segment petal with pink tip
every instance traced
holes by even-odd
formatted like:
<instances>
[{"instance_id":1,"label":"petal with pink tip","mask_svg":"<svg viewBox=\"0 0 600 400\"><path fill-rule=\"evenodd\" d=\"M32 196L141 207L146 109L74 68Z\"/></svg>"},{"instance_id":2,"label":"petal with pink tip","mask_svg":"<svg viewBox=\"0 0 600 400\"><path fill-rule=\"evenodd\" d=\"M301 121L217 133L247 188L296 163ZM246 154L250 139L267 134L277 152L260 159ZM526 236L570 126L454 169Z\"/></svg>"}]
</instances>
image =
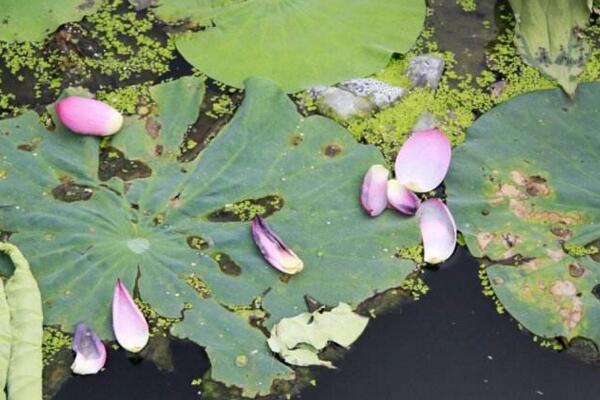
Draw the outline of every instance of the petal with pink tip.
<instances>
[{"instance_id":1,"label":"petal with pink tip","mask_svg":"<svg viewBox=\"0 0 600 400\"><path fill-rule=\"evenodd\" d=\"M455 223L450 211L447 207L440 199L432 198L423 202L418 210L417 215L424 248L424 261L431 264L435 264L443 262L449 258L453 253L456 246L457 232Z\"/></svg>"},{"instance_id":2,"label":"petal with pink tip","mask_svg":"<svg viewBox=\"0 0 600 400\"><path fill-rule=\"evenodd\" d=\"M252 222L251 230L255 243L267 262L280 271L289 274L294 274L301 271L304 266L303 262L275 233L271 228L261 217L257 215Z\"/></svg>"},{"instance_id":3,"label":"petal with pink tip","mask_svg":"<svg viewBox=\"0 0 600 400\"><path fill-rule=\"evenodd\" d=\"M83 323L77 323L73 340L72 348L76 355L75 359L71 366L73 373L83 375L95 374L101 370L104 366L106 361L106 348L95 332Z\"/></svg>"},{"instance_id":4,"label":"petal with pink tip","mask_svg":"<svg viewBox=\"0 0 600 400\"><path fill-rule=\"evenodd\" d=\"M442 183L449 169L451 158L451 146L450 142L444 133L436 129L414 132L400 149L395 162L395 169L396 179L402 184L411 190L418 193L427 192L434 189Z\"/></svg>"},{"instance_id":5,"label":"petal with pink tip","mask_svg":"<svg viewBox=\"0 0 600 400\"><path fill-rule=\"evenodd\" d=\"M389 175L389 171L382 165L377 164L370 167L365 176L363 181L361 193L361 204L370 216L375 217L382 213L386 208L388 203L387 196L387 182Z\"/></svg>"},{"instance_id":6,"label":"petal with pink tip","mask_svg":"<svg viewBox=\"0 0 600 400\"><path fill-rule=\"evenodd\" d=\"M390 205L400 213L411 216L415 214L420 205L420 201L417 195L401 184L395 179L390 179L387 184L387 198Z\"/></svg>"},{"instance_id":7,"label":"petal with pink tip","mask_svg":"<svg viewBox=\"0 0 600 400\"><path fill-rule=\"evenodd\" d=\"M147 322L144 316L138 307L127 289L120 279L118 279L115 287L112 306L113 331L118 342L122 347L128 351L135 353L141 351L146 345L149 339L149 330Z\"/></svg>"},{"instance_id":8,"label":"petal with pink tip","mask_svg":"<svg viewBox=\"0 0 600 400\"><path fill-rule=\"evenodd\" d=\"M97 100L78 96L70 96L58 101L55 105L55 110L60 121L70 130L76 133L85 135L104 136L112 135L119 131L123 123L123 116L115 109L107 104Z\"/></svg>"}]
</instances>

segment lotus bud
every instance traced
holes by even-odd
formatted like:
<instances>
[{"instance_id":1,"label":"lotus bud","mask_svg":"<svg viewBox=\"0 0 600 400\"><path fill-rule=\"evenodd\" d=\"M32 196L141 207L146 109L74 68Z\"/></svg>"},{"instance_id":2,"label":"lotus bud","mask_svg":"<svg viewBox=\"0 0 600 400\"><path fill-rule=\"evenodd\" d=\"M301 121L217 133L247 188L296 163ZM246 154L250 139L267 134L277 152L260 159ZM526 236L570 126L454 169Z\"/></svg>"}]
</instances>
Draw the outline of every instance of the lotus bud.
<instances>
[{"instance_id":1,"label":"lotus bud","mask_svg":"<svg viewBox=\"0 0 600 400\"><path fill-rule=\"evenodd\" d=\"M379 216L386 208L388 203L387 196L387 183L389 172L383 165L372 165L369 169L364 177L361 194L361 203L363 207L371 217Z\"/></svg>"},{"instance_id":2,"label":"lotus bud","mask_svg":"<svg viewBox=\"0 0 600 400\"><path fill-rule=\"evenodd\" d=\"M413 133L400 149L395 162L395 173L397 181L414 192L420 193L427 192L434 189L442 183L449 169L451 158L451 145L445 134L436 129L430 129Z\"/></svg>"},{"instance_id":3,"label":"lotus bud","mask_svg":"<svg viewBox=\"0 0 600 400\"><path fill-rule=\"evenodd\" d=\"M75 360L71 366L71 370L76 374L83 375L95 374L101 370L104 366L106 361L106 348L95 332L83 323L78 323L76 326L73 340L72 349L76 354Z\"/></svg>"},{"instance_id":4,"label":"lotus bud","mask_svg":"<svg viewBox=\"0 0 600 400\"><path fill-rule=\"evenodd\" d=\"M78 96L70 96L58 101L55 105L55 108L58 118L67 128L76 133L85 135L104 136L112 135L119 131L123 123L123 116L116 110L107 104L97 100Z\"/></svg>"},{"instance_id":5,"label":"lotus bud","mask_svg":"<svg viewBox=\"0 0 600 400\"><path fill-rule=\"evenodd\" d=\"M401 184L395 179L390 179L387 184L387 198L390 205L400 213L411 216L415 214L420 205L420 201L417 195Z\"/></svg>"},{"instance_id":6,"label":"lotus bud","mask_svg":"<svg viewBox=\"0 0 600 400\"><path fill-rule=\"evenodd\" d=\"M304 266L303 262L275 233L270 227L258 214L253 220L251 228L255 243L267 262L280 271L289 274L295 274L301 271Z\"/></svg>"},{"instance_id":7,"label":"lotus bud","mask_svg":"<svg viewBox=\"0 0 600 400\"><path fill-rule=\"evenodd\" d=\"M146 345L149 339L149 328L146 320L127 289L120 279L118 279L115 287L112 306L113 331L118 342L127 351L135 353L141 351Z\"/></svg>"},{"instance_id":8,"label":"lotus bud","mask_svg":"<svg viewBox=\"0 0 600 400\"><path fill-rule=\"evenodd\" d=\"M435 264L443 262L449 258L453 253L456 246L457 232L454 220L447 206L439 199L435 198L431 198L422 203L417 212L417 216L422 238L424 250L424 261L431 264Z\"/></svg>"}]
</instances>

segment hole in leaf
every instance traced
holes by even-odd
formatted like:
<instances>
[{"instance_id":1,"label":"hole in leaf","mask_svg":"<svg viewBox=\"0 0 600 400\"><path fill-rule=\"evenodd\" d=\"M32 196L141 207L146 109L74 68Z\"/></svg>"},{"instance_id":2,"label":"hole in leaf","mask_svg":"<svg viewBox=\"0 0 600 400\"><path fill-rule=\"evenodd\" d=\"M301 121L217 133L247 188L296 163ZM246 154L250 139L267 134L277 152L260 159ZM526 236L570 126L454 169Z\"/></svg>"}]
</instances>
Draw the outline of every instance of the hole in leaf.
<instances>
[{"instance_id":1,"label":"hole in leaf","mask_svg":"<svg viewBox=\"0 0 600 400\"><path fill-rule=\"evenodd\" d=\"M600 284L597 284L592 288L591 292L599 301L600 299Z\"/></svg>"},{"instance_id":2,"label":"hole in leaf","mask_svg":"<svg viewBox=\"0 0 600 400\"><path fill-rule=\"evenodd\" d=\"M136 160L129 160L125 158L124 153L117 149L109 146L103 149L100 154L100 160L98 176L101 181L106 181L113 177L118 177L124 181L128 181L141 178L145 178L151 176L152 172L151 168L143 162Z\"/></svg>"},{"instance_id":3,"label":"hole in leaf","mask_svg":"<svg viewBox=\"0 0 600 400\"><path fill-rule=\"evenodd\" d=\"M192 273L185 278L185 282L197 292L201 297L206 298L210 298L212 295L212 293L205 282L197 275Z\"/></svg>"},{"instance_id":4,"label":"hole in leaf","mask_svg":"<svg viewBox=\"0 0 600 400\"><path fill-rule=\"evenodd\" d=\"M238 91L234 93L226 93L231 101L231 112L226 112L219 114L215 114L213 108L214 105L212 99L224 94L224 90L218 87L209 81L207 85L207 91L197 121L189 128L184 137L181 153L178 161L189 162L196 158L208 145L229 121L243 98L243 93Z\"/></svg>"},{"instance_id":5,"label":"hole in leaf","mask_svg":"<svg viewBox=\"0 0 600 400\"><path fill-rule=\"evenodd\" d=\"M277 195L271 195L256 199L251 199L239 201L233 204L227 205L221 209L212 212L206 217L209 221L216 222L243 222L252 220L257 214L264 218L265 218L282 209L284 204L283 198Z\"/></svg>"},{"instance_id":6,"label":"hole in leaf","mask_svg":"<svg viewBox=\"0 0 600 400\"><path fill-rule=\"evenodd\" d=\"M239 276L242 272L241 267L234 262L227 254L221 253L217 253L213 255L213 259L217 262L221 271L227 275L234 276Z\"/></svg>"},{"instance_id":7,"label":"hole in leaf","mask_svg":"<svg viewBox=\"0 0 600 400\"><path fill-rule=\"evenodd\" d=\"M208 241L199 236L188 236L186 240L187 243L190 248L198 250L204 250L209 249L210 245Z\"/></svg>"}]
</instances>

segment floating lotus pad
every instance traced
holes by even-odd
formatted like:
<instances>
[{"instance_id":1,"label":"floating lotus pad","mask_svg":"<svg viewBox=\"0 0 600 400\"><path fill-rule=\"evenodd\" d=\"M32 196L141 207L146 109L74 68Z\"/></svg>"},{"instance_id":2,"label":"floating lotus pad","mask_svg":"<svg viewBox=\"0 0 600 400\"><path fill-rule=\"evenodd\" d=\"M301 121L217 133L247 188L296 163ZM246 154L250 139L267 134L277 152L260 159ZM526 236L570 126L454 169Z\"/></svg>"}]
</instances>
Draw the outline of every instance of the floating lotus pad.
<instances>
[{"instance_id":1,"label":"floating lotus pad","mask_svg":"<svg viewBox=\"0 0 600 400\"><path fill-rule=\"evenodd\" d=\"M498 299L515 318L528 329L539 336L572 338L578 336L586 337L600 344L600 301L599 297L600 264L588 257L574 257L564 253L562 243L584 245L600 238L600 180L597 171L600 166L598 125L600 121L600 83L581 85L575 101L571 101L558 90L535 92L510 100L482 116L468 132L469 140L455 151L450 176L446 181L449 205L470 250L477 257L486 257L492 260L487 272Z\"/></svg>"},{"instance_id":2,"label":"floating lotus pad","mask_svg":"<svg viewBox=\"0 0 600 400\"><path fill-rule=\"evenodd\" d=\"M0 16L0 40L9 42L18 41L41 41L61 25L67 22L81 20L84 16L95 12L101 4L101 0L30 0L26 1L0 0L0 8L2 12Z\"/></svg>"},{"instance_id":3,"label":"floating lotus pad","mask_svg":"<svg viewBox=\"0 0 600 400\"><path fill-rule=\"evenodd\" d=\"M242 87L245 79L251 76L261 76L276 81L289 93L319 85L327 85L350 79L369 75L385 67L393 52L405 52L413 45L423 26L426 8L424 0L262 0L258 1L162 0L154 11L163 20L172 23L183 21L201 26L203 29L178 36L176 42L179 52L195 67L215 79L236 87Z\"/></svg>"},{"instance_id":4,"label":"floating lotus pad","mask_svg":"<svg viewBox=\"0 0 600 400\"><path fill-rule=\"evenodd\" d=\"M268 330L283 317L292 317L306 311L305 294L331 306L343 301L353 306L381 291L400 286L415 264L395 257L397 248L415 245L420 241L415 219L403 219L391 210L372 221L363 211L358 201L363 173L370 165L384 162L376 148L357 144L348 132L332 121L318 116L303 119L285 93L270 81L253 79L248 82L245 99L231 123L191 162L177 160L187 125L195 122L205 88L198 78L187 77L155 87L151 92L158 106L158 115L125 118L123 130L113 137L99 164L99 138L74 135L59 125L49 133L33 111L0 123L0 229L13 232L10 240L19 245L30 261L42 291L46 324L57 324L67 331L82 319L104 339L111 339L110 307L114 283L119 276L130 289L137 280L140 297L164 317L178 318L185 307L184 320L173 327L173 334L205 346L212 364L211 378L243 389L244 395L268 394L274 379L293 379L293 371L274 357L268 348L265 335L249 323L248 313L271 315L263 323ZM306 264L303 271L286 279L264 261L251 236L250 220L254 214L259 212ZM121 155L128 161L113 171L129 181L116 178L100 181L97 170ZM179 112L177 120L169 113Z\"/></svg>"}]
</instances>

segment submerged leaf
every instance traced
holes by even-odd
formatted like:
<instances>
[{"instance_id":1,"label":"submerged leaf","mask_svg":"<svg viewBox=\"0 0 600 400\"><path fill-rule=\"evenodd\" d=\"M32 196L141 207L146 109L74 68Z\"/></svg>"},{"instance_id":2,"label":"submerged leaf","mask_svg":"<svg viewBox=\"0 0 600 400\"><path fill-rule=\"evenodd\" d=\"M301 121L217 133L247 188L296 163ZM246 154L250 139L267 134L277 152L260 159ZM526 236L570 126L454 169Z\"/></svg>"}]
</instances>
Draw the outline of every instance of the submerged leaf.
<instances>
[{"instance_id":1,"label":"submerged leaf","mask_svg":"<svg viewBox=\"0 0 600 400\"><path fill-rule=\"evenodd\" d=\"M575 245L583 246L600 239L600 181L598 177L600 137L597 133L600 103L600 83L581 85L574 101L567 98L558 90L535 92L507 101L481 117L468 132L469 139L456 150L451 173L446 181L448 202L471 253L478 257L487 257L491 264L486 271L495 294L507 310L524 326L538 336L552 338L559 336L569 340L578 336L588 338L600 345L600 264L582 251L579 258L567 250Z\"/></svg>"},{"instance_id":2,"label":"submerged leaf","mask_svg":"<svg viewBox=\"0 0 600 400\"><path fill-rule=\"evenodd\" d=\"M277 353L289 364L300 366L306 366L317 365L332 368L333 366L331 362L319 359L318 354L330 341L347 348L358 339L368 324L368 318L356 314L348 304L341 303L330 311L318 310L312 313L303 313L294 317L283 319L273 326L268 343L272 351Z\"/></svg>"},{"instance_id":3,"label":"submerged leaf","mask_svg":"<svg viewBox=\"0 0 600 400\"><path fill-rule=\"evenodd\" d=\"M8 374L7 387L8 399L13 400L42 400L42 352L43 324L42 303L39 289L28 262L18 248L10 243L0 242L0 250L10 256L11 260L15 267L13 275L8 279L5 289L7 299L10 310L11 336L12 336Z\"/></svg>"},{"instance_id":4,"label":"submerged leaf","mask_svg":"<svg viewBox=\"0 0 600 400\"><path fill-rule=\"evenodd\" d=\"M577 86L577 77L583 70L590 52L589 45L584 37L583 33L588 24L592 6L592 0L509 0L517 21L515 42L521 55L526 63L538 69L546 75L557 80L566 93L573 97Z\"/></svg>"},{"instance_id":5,"label":"submerged leaf","mask_svg":"<svg viewBox=\"0 0 600 400\"><path fill-rule=\"evenodd\" d=\"M327 85L372 74L385 67L393 53L407 51L412 47L423 26L426 8L424 1L420 0L290 0L245 1L177 0L161 0L154 12L162 19L173 24L184 21L188 24L196 24L203 28L192 32L186 32L176 37L177 48L187 61L203 72L215 79L236 87L242 87L245 79L252 76L269 78L277 82L288 92L294 92L320 85Z\"/></svg>"},{"instance_id":6,"label":"submerged leaf","mask_svg":"<svg viewBox=\"0 0 600 400\"><path fill-rule=\"evenodd\" d=\"M13 233L11 239L28 255L43 294L46 323L68 331L81 319L103 339L112 340L110 304L114 283L118 277L129 284L137 281L140 298L163 317L185 318L173 326L172 333L205 347L212 365L211 379L241 388L245 395L269 394L273 380L292 380L295 372L274 357L267 348L263 332L250 324L247 317L231 310L262 300L263 324L268 329L282 318L297 315L305 306L305 294L325 304L347 303L354 307L375 293L400 286L413 270L413 262L393 257L395 248L417 245L420 236L414 219L400 219L393 213L385 213L373 221L365 214L356 198L364 173L371 165L385 162L377 148L357 144L350 134L334 122L319 116L302 117L289 97L269 80L249 79L244 101L231 121L195 159L184 162L177 160L189 124L196 121L204 88L199 78L188 78L185 84L172 83L153 92L160 111L184 107L176 124L164 115L126 117L123 128L100 153L98 137L73 135L59 125L51 133L39 123L39 115L29 111L16 118L0 121L0 196L0 227ZM252 239L250 223L256 214L265 218L308 267L288 281L268 265ZM127 181L104 175L102 181L97 172L119 154L131 161L123 166L144 165L147 173L138 177L130 173ZM149 134L145 125L148 118L158 119L163 127ZM243 355L247 361L241 368L234 360ZM228 218L220 219L218 210L228 209ZM36 151L19 150L26 143ZM115 176L123 176L121 169L114 169ZM156 151L159 143L165 151Z\"/></svg>"}]
</instances>

